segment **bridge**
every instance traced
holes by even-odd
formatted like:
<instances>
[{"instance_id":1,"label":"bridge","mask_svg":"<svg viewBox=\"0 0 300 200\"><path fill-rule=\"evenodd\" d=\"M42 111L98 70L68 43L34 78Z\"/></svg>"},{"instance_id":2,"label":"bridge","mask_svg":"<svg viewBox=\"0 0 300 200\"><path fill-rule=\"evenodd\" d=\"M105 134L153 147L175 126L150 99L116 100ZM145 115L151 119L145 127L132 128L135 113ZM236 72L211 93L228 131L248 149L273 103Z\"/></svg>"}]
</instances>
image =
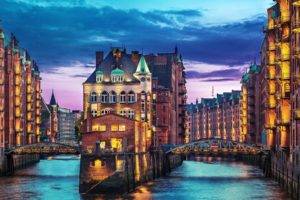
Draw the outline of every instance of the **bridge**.
<instances>
[{"instance_id":1,"label":"bridge","mask_svg":"<svg viewBox=\"0 0 300 200\"><path fill-rule=\"evenodd\" d=\"M12 148L6 151L6 153L7 155L12 154L18 155L31 154L38 154L49 155L68 154L80 154L80 147L78 146L74 146L60 143L40 142L42 143L38 143L21 146Z\"/></svg>"},{"instance_id":2,"label":"bridge","mask_svg":"<svg viewBox=\"0 0 300 200\"><path fill-rule=\"evenodd\" d=\"M165 153L170 154L187 154L208 155L241 155L258 154L263 152L265 150L261 147L260 147L253 145L238 142L229 140L212 138L210 139L201 139L190 143L177 146L176 146Z\"/></svg>"}]
</instances>

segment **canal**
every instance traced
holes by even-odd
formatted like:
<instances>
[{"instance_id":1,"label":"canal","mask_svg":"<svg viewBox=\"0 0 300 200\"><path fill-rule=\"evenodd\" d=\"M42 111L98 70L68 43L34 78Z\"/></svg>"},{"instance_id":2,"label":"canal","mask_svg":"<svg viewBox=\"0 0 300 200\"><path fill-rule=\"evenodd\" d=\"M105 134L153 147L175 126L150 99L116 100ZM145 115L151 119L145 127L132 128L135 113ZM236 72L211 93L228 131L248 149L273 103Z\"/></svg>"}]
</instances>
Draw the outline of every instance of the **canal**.
<instances>
[{"instance_id":1,"label":"canal","mask_svg":"<svg viewBox=\"0 0 300 200\"><path fill-rule=\"evenodd\" d=\"M246 200L261 199L265 200L269 199L284 200L288 199L284 192L278 186L275 182L269 179L265 179L259 169L252 166L237 162L220 161L210 162L202 162L195 160L191 161L185 161L182 166L173 171L168 177L161 178L138 188L132 194L122 197L126 199L139 199L143 200L150 199L162 199L166 200L180 199L225 200ZM42 160L32 167L19 171L12 177L0 177L0 199L3 200L7 199L11 200L16 199L44 199L48 200L57 199L61 200L92 199L103 199L103 197L83 197L78 194L78 189L79 157L61 156L51 157L46 160ZM105 197L109 199L114 197Z\"/></svg>"}]
</instances>

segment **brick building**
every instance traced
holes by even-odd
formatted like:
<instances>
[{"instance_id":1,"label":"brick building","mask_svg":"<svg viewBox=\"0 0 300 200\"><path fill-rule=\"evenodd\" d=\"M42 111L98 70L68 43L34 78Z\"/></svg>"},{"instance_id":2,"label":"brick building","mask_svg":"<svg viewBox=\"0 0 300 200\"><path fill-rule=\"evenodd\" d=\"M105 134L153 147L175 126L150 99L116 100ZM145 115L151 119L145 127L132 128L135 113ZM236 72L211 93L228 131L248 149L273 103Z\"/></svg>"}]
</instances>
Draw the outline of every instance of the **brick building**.
<instances>
[{"instance_id":1,"label":"brick building","mask_svg":"<svg viewBox=\"0 0 300 200\"><path fill-rule=\"evenodd\" d=\"M152 91L152 76L147 63L144 57L137 53L127 54L125 49L117 48L113 48L103 60L103 52L96 52L96 69L83 84L83 104L84 120L82 141L83 149L89 152L102 149L104 151L146 152L151 146L153 141L152 134L152 100L153 96Z\"/></svg>"},{"instance_id":2,"label":"brick building","mask_svg":"<svg viewBox=\"0 0 300 200\"><path fill-rule=\"evenodd\" d=\"M236 141L241 141L240 128L240 98L241 94L239 90L221 94L217 94L217 98L202 98L200 103L196 102L196 104L190 104L188 107L188 115L190 131L190 141L193 141L204 138L219 138L228 139Z\"/></svg>"},{"instance_id":3,"label":"brick building","mask_svg":"<svg viewBox=\"0 0 300 200\"><path fill-rule=\"evenodd\" d=\"M12 35L9 41L5 36L2 29L0 29L0 159L3 155L4 148L5 149L27 144L31 144L39 141L40 137L41 109L41 80L39 70L37 64L32 60L30 58L28 53L20 47L16 37Z\"/></svg>"},{"instance_id":4,"label":"brick building","mask_svg":"<svg viewBox=\"0 0 300 200\"><path fill-rule=\"evenodd\" d=\"M156 134L159 141L157 142L160 144L180 144L185 142L186 138L186 111L187 91L186 87L185 70L180 53L179 54L178 50L176 46L173 53L159 53L156 55L152 54L144 56L146 59L153 77L153 92L155 99L156 108L155 109L157 113L154 119L153 123L156 128Z\"/></svg>"}]
</instances>

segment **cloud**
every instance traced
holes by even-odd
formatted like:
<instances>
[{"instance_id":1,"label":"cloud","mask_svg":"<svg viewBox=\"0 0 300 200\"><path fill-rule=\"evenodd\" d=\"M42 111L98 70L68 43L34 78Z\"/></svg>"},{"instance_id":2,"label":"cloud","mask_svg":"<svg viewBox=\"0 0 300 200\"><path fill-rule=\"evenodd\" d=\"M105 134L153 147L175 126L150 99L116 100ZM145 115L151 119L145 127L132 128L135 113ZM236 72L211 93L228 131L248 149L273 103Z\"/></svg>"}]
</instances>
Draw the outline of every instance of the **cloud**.
<instances>
[{"instance_id":1,"label":"cloud","mask_svg":"<svg viewBox=\"0 0 300 200\"><path fill-rule=\"evenodd\" d=\"M41 73L42 80L42 84L43 96L46 102L49 102L52 89L54 90L57 100L60 106L75 109L82 109L82 84L94 69L90 67L86 67L85 64L79 62L75 62L70 65L66 66L59 66Z\"/></svg>"},{"instance_id":2,"label":"cloud","mask_svg":"<svg viewBox=\"0 0 300 200\"><path fill-rule=\"evenodd\" d=\"M76 101L81 106L82 83L87 74L93 70L95 50L101 50L108 51L111 46L120 46L125 45L128 50L141 50L145 53L171 52L176 44L183 56L187 71L188 81L188 87L200 88L201 87L209 90L208 85L214 85L227 90L231 86L236 88L239 84L239 78L248 62L259 56L260 45L263 37L262 28L266 20L265 15L245 15L241 12L239 20L223 23L215 23L205 24L205 14L212 11L192 7L188 9L150 9L142 10L131 7L125 9L109 6L99 6L92 0L61 1L51 0L0 0L0 18L6 31L14 32L20 41L22 46L28 50L32 58L36 59L42 72L45 97L48 97L52 87L59 92L59 98L64 100L63 96L70 93L74 101L69 102L72 107ZM201 96L207 95L207 91L196 92L193 88L190 94ZM222 5L217 4L218 8Z\"/></svg>"}]
</instances>

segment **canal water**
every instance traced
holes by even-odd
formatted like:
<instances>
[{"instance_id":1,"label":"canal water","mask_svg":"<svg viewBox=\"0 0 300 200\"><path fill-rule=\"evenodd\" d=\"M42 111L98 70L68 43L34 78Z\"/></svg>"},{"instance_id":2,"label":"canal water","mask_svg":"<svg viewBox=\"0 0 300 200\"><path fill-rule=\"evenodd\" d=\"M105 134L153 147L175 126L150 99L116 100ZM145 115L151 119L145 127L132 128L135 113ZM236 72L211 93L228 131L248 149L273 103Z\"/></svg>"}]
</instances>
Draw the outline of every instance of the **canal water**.
<instances>
[{"instance_id":1,"label":"canal water","mask_svg":"<svg viewBox=\"0 0 300 200\"><path fill-rule=\"evenodd\" d=\"M237 162L220 161L210 162L200 162L195 160L193 161L185 161L182 166L173 171L168 177L161 178L138 188L131 194L117 199L136 199L140 200L153 199L159 199L168 200L180 199L221 200L253 200L257 199L262 200L287 200L288 198L275 182L269 179L265 179L259 169L252 166ZM19 171L12 177L0 177L0 200L28 199L63 200L84 200L110 198L114 200L114 197L82 197L78 192L79 157L58 156L56 157L51 157L46 160L42 160L32 167Z\"/></svg>"}]
</instances>

